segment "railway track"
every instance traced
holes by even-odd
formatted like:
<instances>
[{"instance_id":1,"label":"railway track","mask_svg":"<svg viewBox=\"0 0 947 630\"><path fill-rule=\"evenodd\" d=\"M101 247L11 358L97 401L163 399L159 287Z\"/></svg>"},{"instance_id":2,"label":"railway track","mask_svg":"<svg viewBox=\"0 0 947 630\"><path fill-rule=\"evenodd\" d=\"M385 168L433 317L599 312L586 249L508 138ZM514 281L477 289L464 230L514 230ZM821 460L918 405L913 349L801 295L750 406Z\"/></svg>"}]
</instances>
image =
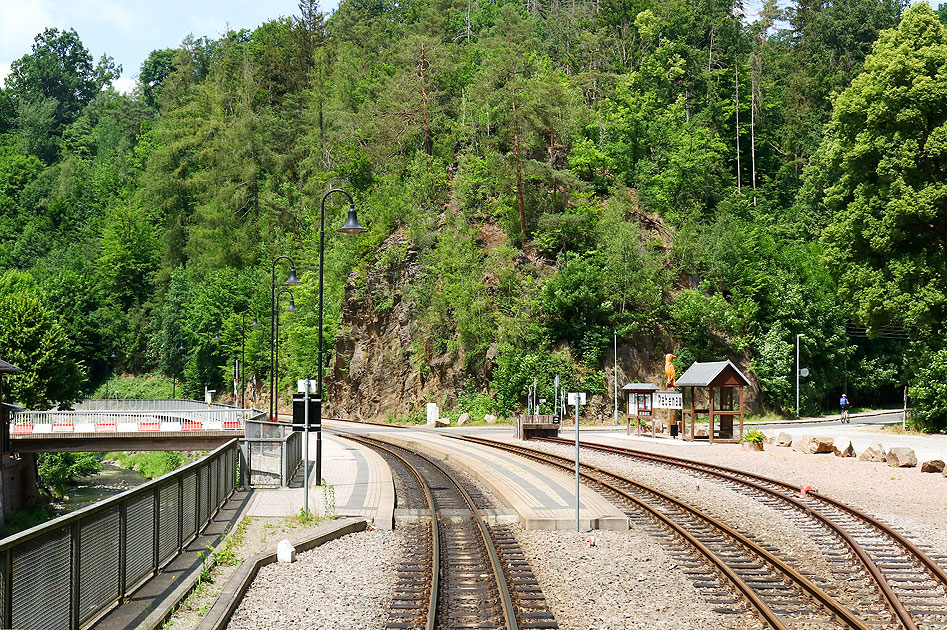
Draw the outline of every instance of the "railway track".
<instances>
[{"instance_id":1,"label":"railway track","mask_svg":"<svg viewBox=\"0 0 947 630\"><path fill-rule=\"evenodd\" d=\"M422 503L417 496L405 497L408 503L418 507L420 502L430 511L430 522L409 525L406 532L408 548L397 571L398 581L386 628L394 629L475 628L536 629L554 629L558 627L547 607L541 590L522 551L508 528L501 526L489 527L479 510L484 500L477 490L468 491L462 481L448 469L422 454L372 438L341 433L345 437L373 448L413 479L415 483L403 484L403 489L423 495Z\"/></svg>"},{"instance_id":2,"label":"railway track","mask_svg":"<svg viewBox=\"0 0 947 630\"><path fill-rule=\"evenodd\" d=\"M853 564L860 563L876 586L885 593L887 604L905 630L947 629L947 572L939 562L947 561L947 556L932 556L923 548L880 521L848 505L814 491L799 497L796 485L728 467L627 448L586 442L582 447L595 451L623 456L721 481L735 490L764 502L782 512L799 527L808 532L826 557L835 567L840 579L851 579ZM574 444L568 440L554 438L543 441L565 445Z\"/></svg>"},{"instance_id":3,"label":"railway track","mask_svg":"<svg viewBox=\"0 0 947 630\"><path fill-rule=\"evenodd\" d=\"M794 569L787 560L778 556L777 551L686 504L664 493L601 468L583 465L581 475L587 483L619 498L632 521L659 535L661 529L672 531L675 537L687 543L703 559L704 567L679 555L686 573L705 594L705 599L721 610L739 612L741 606L750 610L771 628L899 628L899 622L886 606L883 592L876 590L862 601L870 605L854 612L830 593L833 585L822 583L822 578ZM573 471L574 460L526 447L466 436L458 438L519 454L569 472ZM661 527L657 531L651 527L656 523Z\"/></svg>"}]
</instances>

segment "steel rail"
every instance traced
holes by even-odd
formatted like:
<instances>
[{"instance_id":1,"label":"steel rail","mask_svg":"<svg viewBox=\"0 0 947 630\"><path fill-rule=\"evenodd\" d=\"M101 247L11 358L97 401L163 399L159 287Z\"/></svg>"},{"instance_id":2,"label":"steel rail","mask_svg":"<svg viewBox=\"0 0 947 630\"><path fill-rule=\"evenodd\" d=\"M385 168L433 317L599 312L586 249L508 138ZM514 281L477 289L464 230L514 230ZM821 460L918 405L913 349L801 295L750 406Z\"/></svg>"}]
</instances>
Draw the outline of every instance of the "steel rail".
<instances>
[{"instance_id":1,"label":"steel rail","mask_svg":"<svg viewBox=\"0 0 947 630\"><path fill-rule=\"evenodd\" d=\"M439 470L457 489L469 507L477 525L489 557L500 597L505 624L508 630L518 630L518 625L512 600L499 557L494 545L487 526L473 500L459 482L442 466L430 458L418 452L399 446ZM435 530L434 541L438 538L436 510L434 502L427 485L416 468L392 450L392 445L381 440L339 432L339 435L379 448L394 455L408 467L419 481L432 508L432 526ZM432 583L431 609L428 620L428 629L432 630L436 609L436 601L434 593L436 584ZM439 574L439 563L435 560L435 574ZM435 558L439 558L439 547L435 547Z\"/></svg>"},{"instance_id":2,"label":"steel rail","mask_svg":"<svg viewBox=\"0 0 947 630\"><path fill-rule=\"evenodd\" d=\"M793 492L797 491L797 486L761 475L729 467L706 463L668 455L663 455L605 444L585 443L584 447L597 451L634 457L660 463L669 463L684 468L707 474L748 486L787 502L817 519L841 536L864 565L900 620L907 630L917 630L915 622L889 584L881 571L860 544L851 537L845 529L807 504L768 488L764 484L771 484ZM909 540L869 515L837 500L812 490L807 492L807 496L817 499L874 527L905 549L945 587L947 587L947 572L934 560ZM544 438L540 440L558 444L571 444L571 441L554 438Z\"/></svg>"},{"instance_id":3,"label":"steel rail","mask_svg":"<svg viewBox=\"0 0 947 630\"><path fill-rule=\"evenodd\" d=\"M427 630L434 630L440 578L440 533L437 526L436 507L428 486L417 469L399 454L387 446L376 441L349 434L340 434L342 437L381 449L400 461L409 469L416 479L430 508L432 533L432 570L431 591L429 599L428 613L425 626Z\"/></svg>"},{"instance_id":4,"label":"steel rail","mask_svg":"<svg viewBox=\"0 0 947 630\"><path fill-rule=\"evenodd\" d=\"M720 530L757 554L807 592L851 628L866 630L871 628L844 606L790 566L752 541L723 523L695 508L667 494L609 471L586 464L581 465L586 468L649 492ZM492 447L527 456L562 469L571 473L574 461L560 456L521 446L508 444L471 436L454 436L458 439ZM776 614L760 600L754 591L729 569L724 562L698 542L695 546L734 581L734 585L757 607L765 621L777 629L785 627ZM672 527L675 531L682 532L689 541L695 540L678 525L650 506L618 486L581 472L582 477L594 484L603 486L636 504Z\"/></svg>"}]
</instances>

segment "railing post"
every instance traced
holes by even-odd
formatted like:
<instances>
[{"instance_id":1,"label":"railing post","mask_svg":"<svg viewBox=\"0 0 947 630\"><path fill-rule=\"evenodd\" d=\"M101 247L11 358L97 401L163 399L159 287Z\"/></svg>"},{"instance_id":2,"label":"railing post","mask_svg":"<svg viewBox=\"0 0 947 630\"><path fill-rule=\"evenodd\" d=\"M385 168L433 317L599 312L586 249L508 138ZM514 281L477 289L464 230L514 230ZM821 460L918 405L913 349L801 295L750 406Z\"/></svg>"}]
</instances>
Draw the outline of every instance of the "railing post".
<instances>
[{"instance_id":1,"label":"railing post","mask_svg":"<svg viewBox=\"0 0 947 630\"><path fill-rule=\"evenodd\" d=\"M179 555L183 551L184 541L183 525L184 519L184 478L183 475L178 477L178 500L178 513L177 526L178 532L177 536L178 542L178 551Z\"/></svg>"},{"instance_id":2,"label":"railing post","mask_svg":"<svg viewBox=\"0 0 947 630\"><path fill-rule=\"evenodd\" d=\"M12 561L13 549L11 548L6 553L4 559L4 587L2 596L3 598L3 618L2 620L4 628L12 628L12 610L13 606L12 593L13 580L12 569Z\"/></svg>"},{"instance_id":3,"label":"railing post","mask_svg":"<svg viewBox=\"0 0 947 630\"><path fill-rule=\"evenodd\" d=\"M281 486L284 487L288 486L288 450L288 440L281 440Z\"/></svg>"},{"instance_id":4,"label":"railing post","mask_svg":"<svg viewBox=\"0 0 947 630\"><path fill-rule=\"evenodd\" d=\"M124 603L126 591L126 572L127 528L127 501L122 501L119 505L119 566L118 570L119 576L119 604Z\"/></svg>"},{"instance_id":5,"label":"railing post","mask_svg":"<svg viewBox=\"0 0 947 630\"><path fill-rule=\"evenodd\" d=\"M80 566L80 546L81 542L80 537L80 521L76 520L70 527L71 557L70 584L70 618L69 627L73 630L78 630L80 623L79 616L80 608L79 604Z\"/></svg>"},{"instance_id":6,"label":"railing post","mask_svg":"<svg viewBox=\"0 0 947 630\"><path fill-rule=\"evenodd\" d=\"M153 491L153 501L154 505L153 516L153 560L152 567L153 575L157 575L160 558L159 544L160 536L159 528L161 524L160 513L161 506L160 501L160 487L156 487Z\"/></svg>"}]
</instances>

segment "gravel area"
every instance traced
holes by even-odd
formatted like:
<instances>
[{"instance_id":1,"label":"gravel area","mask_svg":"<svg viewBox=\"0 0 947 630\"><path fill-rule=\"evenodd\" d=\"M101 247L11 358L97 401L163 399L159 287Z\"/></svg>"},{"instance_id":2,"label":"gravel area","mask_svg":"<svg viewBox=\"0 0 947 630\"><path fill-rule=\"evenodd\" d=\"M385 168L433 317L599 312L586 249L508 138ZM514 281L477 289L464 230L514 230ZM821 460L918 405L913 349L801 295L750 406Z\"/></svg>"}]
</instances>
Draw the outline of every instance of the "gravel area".
<instances>
[{"instance_id":1,"label":"gravel area","mask_svg":"<svg viewBox=\"0 0 947 630\"><path fill-rule=\"evenodd\" d=\"M265 551L273 550L278 542L284 538L295 539L303 538L315 532L319 525L305 522L295 517L273 518L247 517L242 522L238 535L232 539L228 549L233 552L211 570L210 581L200 583L182 603L163 627L178 630L189 630L196 627L202 618L213 604L223 587L242 561Z\"/></svg>"},{"instance_id":2,"label":"gravel area","mask_svg":"<svg viewBox=\"0 0 947 630\"><path fill-rule=\"evenodd\" d=\"M677 456L740 469L799 485L805 484L876 517L899 531L933 547L943 553L947 553L947 478L939 474L921 473L919 468L892 468L883 463L863 462L853 458L840 458L830 454L806 455L788 448L766 444L763 452L747 451L735 444L694 445L681 443L669 445L601 436L589 436L594 440L625 447Z\"/></svg>"},{"instance_id":3,"label":"gravel area","mask_svg":"<svg viewBox=\"0 0 947 630\"><path fill-rule=\"evenodd\" d=\"M395 570L404 548L403 538L399 532L369 530L343 537L299 555L297 562L290 564L274 563L261 569L232 618L228 628L238 630L319 628L323 630L383 627L388 614L396 576Z\"/></svg>"},{"instance_id":4,"label":"gravel area","mask_svg":"<svg viewBox=\"0 0 947 630\"><path fill-rule=\"evenodd\" d=\"M630 629L721 630L734 629L747 630L761 627L760 621L748 614L722 614L713 611L667 551L648 534L633 530L625 532L596 531L596 547L589 547L585 534L561 531L527 531L517 525L514 530L561 630L625 630Z\"/></svg>"}]
</instances>

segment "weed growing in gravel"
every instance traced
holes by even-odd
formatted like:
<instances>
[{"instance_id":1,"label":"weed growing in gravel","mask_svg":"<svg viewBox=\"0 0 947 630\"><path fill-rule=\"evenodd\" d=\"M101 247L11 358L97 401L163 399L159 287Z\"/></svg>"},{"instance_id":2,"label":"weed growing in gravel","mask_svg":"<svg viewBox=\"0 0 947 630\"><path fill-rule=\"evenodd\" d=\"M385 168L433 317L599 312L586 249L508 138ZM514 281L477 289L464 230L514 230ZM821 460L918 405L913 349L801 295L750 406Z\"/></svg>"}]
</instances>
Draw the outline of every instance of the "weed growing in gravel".
<instances>
[{"instance_id":1,"label":"weed growing in gravel","mask_svg":"<svg viewBox=\"0 0 947 630\"><path fill-rule=\"evenodd\" d=\"M323 497L324 503L324 514L327 519L334 519L336 516L336 508L334 486L326 483L326 481L323 477L322 481L322 485L324 489Z\"/></svg>"}]
</instances>

